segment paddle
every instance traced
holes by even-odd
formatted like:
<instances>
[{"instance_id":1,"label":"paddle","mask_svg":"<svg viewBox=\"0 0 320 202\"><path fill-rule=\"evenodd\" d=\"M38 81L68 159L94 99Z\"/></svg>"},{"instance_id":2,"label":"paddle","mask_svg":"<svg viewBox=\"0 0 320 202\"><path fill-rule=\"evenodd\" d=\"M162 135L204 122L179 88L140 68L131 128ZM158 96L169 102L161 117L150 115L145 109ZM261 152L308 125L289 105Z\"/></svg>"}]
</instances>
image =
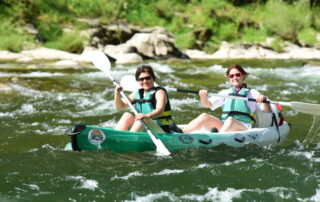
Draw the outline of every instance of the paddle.
<instances>
[{"instance_id":1,"label":"paddle","mask_svg":"<svg viewBox=\"0 0 320 202\"><path fill-rule=\"evenodd\" d=\"M98 50L92 54L92 61L95 67L96 67L102 71L107 74L107 75L115 86L118 85L116 81L113 78L110 72L111 65L106 55L102 52ZM153 142L156 146L156 150L158 154L158 155L162 156L166 155L170 155L170 153L160 139L157 139L151 131L143 120L140 120L143 126L146 130ZM122 97L127 103L130 108L135 115L138 113L131 103L126 95L123 91L119 91Z\"/></svg>"},{"instance_id":2,"label":"paddle","mask_svg":"<svg viewBox=\"0 0 320 202\"><path fill-rule=\"evenodd\" d=\"M271 101L267 100L269 101L264 101L264 103L277 104L290 107L295 110L302 113L314 115L320 116L320 105L318 104L314 104L299 102L291 102L275 101ZM127 75L121 78L121 84L126 91L133 91L138 90L139 86L137 88L137 83L134 77L130 75ZM256 102L256 100L251 98L242 97L226 95L222 95L213 93L209 93L209 96L223 97L224 98L235 99L249 101ZM198 95L199 91L188 90L175 88L165 87L168 91L181 92L185 93L189 93Z\"/></svg>"}]
</instances>

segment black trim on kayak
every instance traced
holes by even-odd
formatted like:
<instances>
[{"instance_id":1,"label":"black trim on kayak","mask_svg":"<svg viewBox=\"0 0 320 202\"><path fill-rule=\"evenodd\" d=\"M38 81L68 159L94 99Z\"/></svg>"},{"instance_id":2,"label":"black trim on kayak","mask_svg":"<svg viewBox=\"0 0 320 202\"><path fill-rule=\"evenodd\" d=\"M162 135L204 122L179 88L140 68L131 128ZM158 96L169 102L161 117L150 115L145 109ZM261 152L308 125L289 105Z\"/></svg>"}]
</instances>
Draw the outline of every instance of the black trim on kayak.
<instances>
[{"instance_id":1,"label":"black trim on kayak","mask_svg":"<svg viewBox=\"0 0 320 202\"><path fill-rule=\"evenodd\" d=\"M279 137L278 138L278 142L280 142L281 138L279 127L275 114L276 113L272 113L272 125L271 125L272 127L274 123L275 124Z\"/></svg>"},{"instance_id":2,"label":"black trim on kayak","mask_svg":"<svg viewBox=\"0 0 320 202\"><path fill-rule=\"evenodd\" d=\"M80 151L80 149L77 142L77 135L73 135L75 136L71 136L71 141L72 149L75 151Z\"/></svg>"},{"instance_id":3,"label":"black trim on kayak","mask_svg":"<svg viewBox=\"0 0 320 202\"><path fill-rule=\"evenodd\" d=\"M234 138L234 140L240 143L243 143L245 141L245 137L241 137L243 138Z\"/></svg>"},{"instance_id":4,"label":"black trim on kayak","mask_svg":"<svg viewBox=\"0 0 320 202\"><path fill-rule=\"evenodd\" d=\"M212 139L207 140L207 141L199 139L198 142L203 144L207 145L212 143Z\"/></svg>"},{"instance_id":5,"label":"black trim on kayak","mask_svg":"<svg viewBox=\"0 0 320 202\"><path fill-rule=\"evenodd\" d=\"M66 135L71 136L71 141L72 149L75 151L80 151L80 149L77 142L77 137L82 131L86 129L86 126L83 124L75 124L72 128L67 130L65 133Z\"/></svg>"}]
</instances>

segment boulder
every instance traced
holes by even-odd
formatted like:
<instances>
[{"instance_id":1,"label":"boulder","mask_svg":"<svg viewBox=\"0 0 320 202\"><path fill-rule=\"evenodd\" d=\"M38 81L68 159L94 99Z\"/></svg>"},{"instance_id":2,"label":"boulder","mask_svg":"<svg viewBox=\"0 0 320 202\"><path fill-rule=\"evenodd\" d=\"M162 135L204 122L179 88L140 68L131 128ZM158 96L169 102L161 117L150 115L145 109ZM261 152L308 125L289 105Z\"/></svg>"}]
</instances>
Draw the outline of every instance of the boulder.
<instances>
[{"instance_id":1,"label":"boulder","mask_svg":"<svg viewBox=\"0 0 320 202\"><path fill-rule=\"evenodd\" d=\"M2 51L0 51L0 60L16 60L24 56L20 53L15 53L4 50Z\"/></svg>"},{"instance_id":2,"label":"boulder","mask_svg":"<svg viewBox=\"0 0 320 202\"><path fill-rule=\"evenodd\" d=\"M188 57L175 47L173 38L169 36L164 34L152 33L137 33L129 40L125 43L128 45L136 48L138 53L147 58L154 58L158 59L160 58L179 57L177 58L184 57Z\"/></svg>"},{"instance_id":3,"label":"boulder","mask_svg":"<svg viewBox=\"0 0 320 202\"><path fill-rule=\"evenodd\" d=\"M73 67L78 66L78 63L74 61L70 60L59 60L61 61L57 61L55 64L55 66L66 67Z\"/></svg>"},{"instance_id":4,"label":"boulder","mask_svg":"<svg viewBox=\"0 0 320 202\"><path fill-rule=\"evenodd\" d=\"M119 64L136 64L143 63L143 58L139 55L135 53L123 53L125 54L120 54L116 55L116 62L114 63Z\"/></svg>"},{"instance_id":5,"label":"boulder","mask_svg":"<svg viewBox=\"0 0 320 202\"><path fill-rule=\"evenodd\" d=\"M72 60L77 58L79 56L76 54L71 53L64 51L46 48L41 47L43 48L39 48L32 50L25 50L20 53L24 55L32 58L36 60Z\"/></svg>"},{"instance_id":6,"label":"boulder","mask_svg":"<svg viewBox=\"0 0 320 202\"><path fill-rule=\"evenodd\" d=\"M210 59L214 59L214 56L210 54L208 54L203 51L202 51L195 49L186 49L188 50L184 50L184 53L191 59L203 59L201 60Z\"/></svg>"}]
</instances>

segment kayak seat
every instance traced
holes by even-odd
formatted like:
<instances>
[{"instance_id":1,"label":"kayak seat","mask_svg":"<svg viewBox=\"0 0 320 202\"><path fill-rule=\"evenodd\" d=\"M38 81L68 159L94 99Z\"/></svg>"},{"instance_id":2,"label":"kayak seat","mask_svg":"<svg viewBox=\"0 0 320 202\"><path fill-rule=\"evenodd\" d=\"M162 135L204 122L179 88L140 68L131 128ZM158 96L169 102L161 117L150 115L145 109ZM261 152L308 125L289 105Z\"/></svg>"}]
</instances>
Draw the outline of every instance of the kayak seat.
<instances>
[{"instance_id":1,"label":"kayak seat","mask_svg":"<svg viewBox=\"0 0 320 202\"><path fill-rule=\"evenodd\" d=\"M210 132L213 133L217 133L218 131L216 127L212 127L214 128L211 128Z\"/></svg>"}]
</instances>

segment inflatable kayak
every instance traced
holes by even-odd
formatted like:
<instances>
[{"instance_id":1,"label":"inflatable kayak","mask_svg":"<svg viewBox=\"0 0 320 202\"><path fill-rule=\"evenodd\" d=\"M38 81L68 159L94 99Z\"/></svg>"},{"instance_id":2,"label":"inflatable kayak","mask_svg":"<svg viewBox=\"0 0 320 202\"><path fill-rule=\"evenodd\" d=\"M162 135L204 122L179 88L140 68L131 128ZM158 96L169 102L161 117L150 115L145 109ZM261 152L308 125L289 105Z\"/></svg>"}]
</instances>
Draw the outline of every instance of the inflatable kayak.
<instances>
[{"instance_id":1,"label":"inflatable kayak","mask_svg":"<svg viewBox=\"0 0 320 202\"><path fill-rule=\"evenodd\" d=\"M169 151L174 151L174 150L198 147L214 147L223 144L234 147L240 147L250 143L268 147L277 145L283 142L286 138L290 130L290 124L285 121L280 111L275 105L271 105L272 109L272 113L265 113L258 110L255 114L255 118L256 122L255 127L246 131L242 131L219 133L217 132L213 133L200 131L192 134L175 133L167 134L156 134L154 135L162 141ZM134 151L138 152L151 151L155 150L156 148L149 135L145 132L137 132L121 131L109 128L79 124L76 124L65 132L71 137L71 143L67 144L66 149L71 149L76 151L87 150L111 150L117 152Z\"/></svg>"},{"instance_id":2,"label":"inflatable kayak","mask_svg":"<svg viewBox=\"0 0 320 202\"><path fill-rule=\"evenodd\" d=\"M162 141L169 151L197 147L213 147L222 144L234 147L240 147L245 145L251 143L261 146L274 146L281 143L288 135L290 127L288 123L284 122L280 127L273 126L262 128L254 128L246 131L219 133L202 133L184 134L180 133L166 134L156 134L154 135ZM138 152L151 151L157 149L147 133L141 132L120 131L110 128L105 128L79 124L77 124L65 134L71 135L71 143L66 147L68 148L72 147L72 150L78 151L83 150L111 150L117 152L134 151Z\"/></svg>"}]
</instances>

